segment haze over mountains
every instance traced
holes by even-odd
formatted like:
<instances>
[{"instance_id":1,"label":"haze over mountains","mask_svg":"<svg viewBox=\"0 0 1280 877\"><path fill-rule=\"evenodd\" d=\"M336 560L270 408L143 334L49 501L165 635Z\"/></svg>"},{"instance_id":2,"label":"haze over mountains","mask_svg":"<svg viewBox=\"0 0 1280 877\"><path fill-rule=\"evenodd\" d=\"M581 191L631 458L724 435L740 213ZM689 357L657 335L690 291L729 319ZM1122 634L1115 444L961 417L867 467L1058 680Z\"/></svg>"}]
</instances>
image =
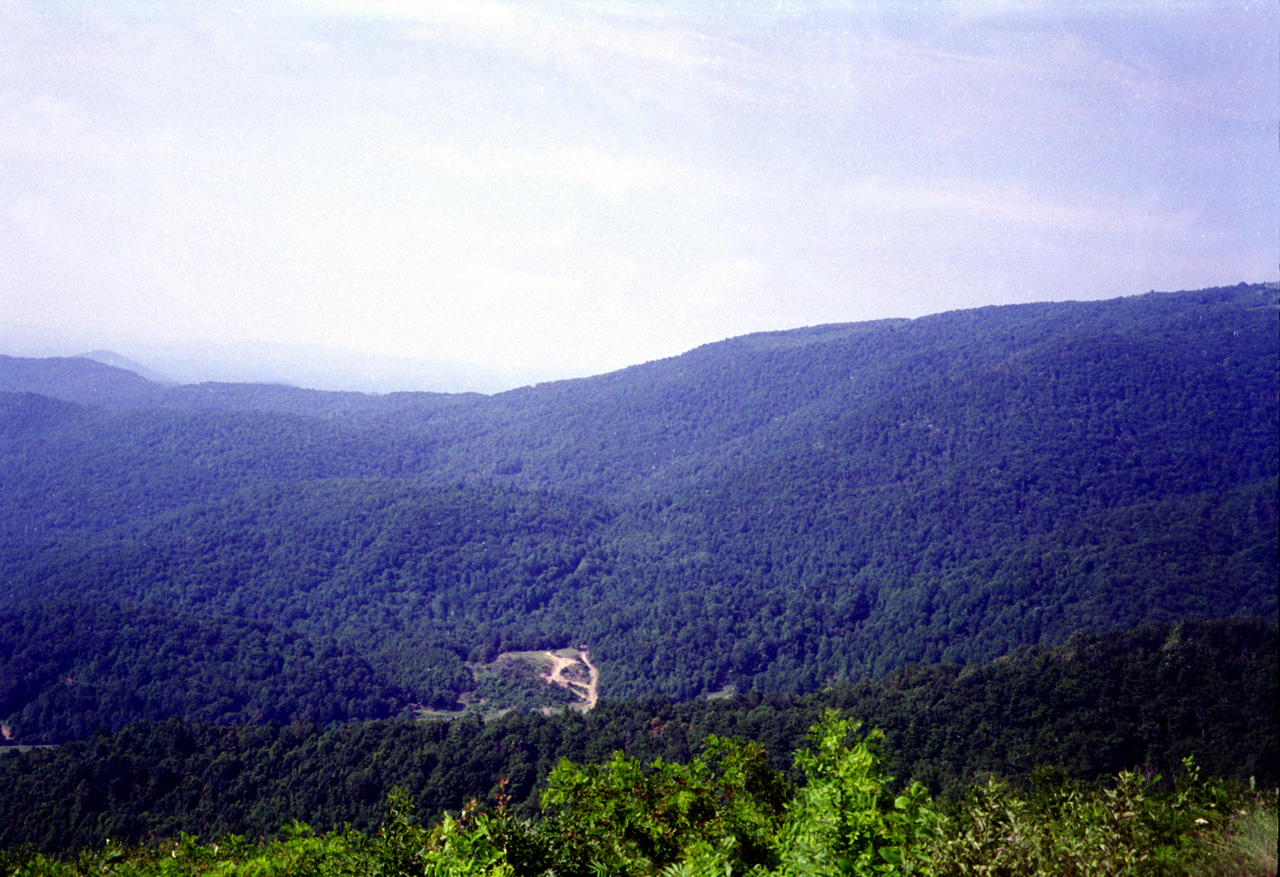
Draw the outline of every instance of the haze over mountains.
<instances>
[{"instance_id":1,"label":"haze over mountains","mask_svg":"<svg viewBox=\"0 0 1280 877\"><path fill-rule=\"evenodd\" d=\"M1093 302L1023 305L745 336L611 374L494 394L340 393L251 384L166 385L91 359L0 359L0 661L0 720L18 741L61 740L140 719L197 713L214 721L391 716L415 703L457 710L476 690L469 666L511 650L590 645L604 697L660 694L680 699L727 688L801 692L918 662L987 660L1026 644L1060 642L1077 630L1106 630L1188 618L1277 615L1278 299L1275 285L1244 286Z\"/></svg>"},{"instance_id":2,"label":"haze over mountains","mask_svg":"<svg viewBox=\"0 0 1280 877\"><path fill-rule=\"evenodd\" d=\"M370 354L316 344L254 343L219 343L193 340L165 343L125 336L61 331L0 321L0 355L30 358L84 356L128 369L160 383L243 382L274 383L331 390L377 393L408 390L493 393L545 380L577 376L564 370L504 369L448 359L422 359Z\"/></svg>"}]
</instances>

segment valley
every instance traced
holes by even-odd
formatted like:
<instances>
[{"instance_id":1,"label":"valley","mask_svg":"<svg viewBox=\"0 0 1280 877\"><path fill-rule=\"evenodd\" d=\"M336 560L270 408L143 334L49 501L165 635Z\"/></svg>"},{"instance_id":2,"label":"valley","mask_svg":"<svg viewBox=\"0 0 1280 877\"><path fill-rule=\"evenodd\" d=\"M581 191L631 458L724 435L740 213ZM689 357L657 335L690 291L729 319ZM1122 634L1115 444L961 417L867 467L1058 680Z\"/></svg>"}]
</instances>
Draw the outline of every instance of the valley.
<instances>
[{"instance_id":1,"label":"valley","mask_svg":"<svg viewBox=\"0 0 1280 877\"><path fill-rule=\"evenodd\" d=\"M343 778L307 793L308 821L355 813L371 827L394 779L434 809L500 793L530 804L560 756L599 764L616 748L688 763L708 734L746 735L789 759L826 705L882 725L900 755L893 771L955 796L984 772L1025 784L1045 764L1085 782L1135 765L1167 774L1192 755L1221 777L1275 781L1274 738L1274 634L1280 591L1280 303L1274 283L1101 300L1023 305L742 336L618 372L493 394L335 393L253 384L166 385L95 359L0 359L0 709L7 768L46 778L16 799L9 843L97 844L105 832L274 831L300 782L301 750L318 775ZM39 790L65 771L84 780L86 823L63 823L41 803ZM154 764L118 756L137 745ZM1109 703L1103 725L1088 710Z\"/></svg>"}]
</instances>

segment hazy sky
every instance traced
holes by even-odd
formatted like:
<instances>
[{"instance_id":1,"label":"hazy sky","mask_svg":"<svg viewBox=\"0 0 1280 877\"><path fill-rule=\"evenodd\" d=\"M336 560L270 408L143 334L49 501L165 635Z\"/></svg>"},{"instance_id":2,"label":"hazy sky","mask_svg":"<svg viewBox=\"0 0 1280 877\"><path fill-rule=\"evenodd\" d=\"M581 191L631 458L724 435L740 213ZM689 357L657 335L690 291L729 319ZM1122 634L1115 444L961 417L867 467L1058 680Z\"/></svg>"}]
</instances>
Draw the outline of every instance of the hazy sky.
<instances>
[{"instance_id":1,"label":"hazy sky","mask_svg":"<svg viewBox=\"0 0 1280 877\"><path fill-rule=\"evenodd\" d=\"M490 2L486 0L0 1L0 321L168 340L311 342L379 354L573 371L614 369L746 332L924 313L995 303L1109 296L1276 279L1280 248L1280 4L1272 2L650 2Z\"/></svg>"}]
</instances>

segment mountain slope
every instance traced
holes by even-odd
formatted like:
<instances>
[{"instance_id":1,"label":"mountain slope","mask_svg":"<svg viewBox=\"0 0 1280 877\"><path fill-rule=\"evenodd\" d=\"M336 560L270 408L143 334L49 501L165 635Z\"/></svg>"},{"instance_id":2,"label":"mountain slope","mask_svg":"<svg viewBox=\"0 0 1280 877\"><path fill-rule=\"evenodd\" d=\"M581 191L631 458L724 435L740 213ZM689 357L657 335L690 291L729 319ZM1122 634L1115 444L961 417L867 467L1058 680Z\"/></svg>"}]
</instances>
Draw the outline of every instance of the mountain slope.
<instances>
[{"instance_id":1,"label":"mountain slope","mask_svg":"<svg viewBox=\"0 0 1280 877\"><path fill-rule=\"evenodd\" d=\"M312 723L222 727L192 721L140 722L61 747L0 755L0 848L32 844L51 852L185 832L209 838L270 835L297 819L321 829L349 824L372 832L385 814L387 793L399 785L415 798L422 814L456 811L472 798L484 801L501 792L517 812L534 806L534 794L561 758L601 763L616 749L644 763L688 761L710 734L751 740L766 748L775 767L785 769L824 709L835 707L885 733L889 771L902 782L915 778L958 799L972 782L994 775L1025 786L1034 775L1091 780L1128 768L1177 777L1184 757L1192 756L1207 775L1272 789L1277 779L1276 625L1236 620L1148 627L1107 637L1076 636L1055 649L1028 649L987 665L909 667L878 683L837 686L805 697L752 695L684 703L607 701L590 714L509 714L491 721L353 723L327 729Z\"/></svg>"},{"instance_id":2,"label":"mountain slope","mask_svg":"<svg viewBox=\"0 0 1280 877\"><path fill-rule=\"evenodd\" d=\"M1024 644L1061 641L1075 630L1234 614L1277 615L1278 332L1275 288L1245 286L1086 303L1027 305L748 336L597 378L560 382L489 396L339 394L250 385L150 386L98 364L0 360L0 492L0 576L12 607L82 600L267 622L315 638L333 638L418 703L446 703L466 689L463 660L489 660L500 651L590 643L605 695L692 695L726 686L802 691L915 661L988 659Z\"/></svg>"}]
</instances>

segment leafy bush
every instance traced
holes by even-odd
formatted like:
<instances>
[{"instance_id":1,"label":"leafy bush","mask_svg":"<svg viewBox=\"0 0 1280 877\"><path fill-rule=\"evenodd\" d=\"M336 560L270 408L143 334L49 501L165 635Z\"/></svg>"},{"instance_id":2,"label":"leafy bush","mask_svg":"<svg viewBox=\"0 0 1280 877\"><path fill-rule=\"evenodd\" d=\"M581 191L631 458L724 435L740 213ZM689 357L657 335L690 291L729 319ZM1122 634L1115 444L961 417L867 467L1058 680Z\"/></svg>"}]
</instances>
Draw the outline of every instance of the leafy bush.
<instances>
[{"instance_id":1,"label":"leafy bush","mask_svg":"<svg viewBox=\"0 0 1280 877\"><path fill-rule=\"evenodd\" d=\"M1032 793L1026 796L995 780L973 786L967 798L944 813L917 783L896 792L884 771L879 730L858 737L859 725L829 710L811 730L809 747L795 756L806 782L794 791L769 766L759 745L714 737L690 764L655 761L646 766L619 753L603 765L558 764L543 792L544 816L539 820L518 820L509 810L505 787L488 813L473 801L428 829L418 821L409 795L394 791L382 827L368 835L349 829L318 835L303 823L290 823L275 840L252 843L234 835L204 846L190 836L128 848L112 842L63 862L20 850L0 854L0 873L17 877L71 877L75 875L364 875L368 877L594 877L607 874L640 877L767 877L874 875L1093 877L1193 877L1210 874L1275 875L1276 794L1235 800L1217 781L1203 781L1190 759L1172 790L1158 791L1155 778L1125 771L1107 786L1087 788L1052 771L1042 771Z\"/></svg>"}]
</instances>

